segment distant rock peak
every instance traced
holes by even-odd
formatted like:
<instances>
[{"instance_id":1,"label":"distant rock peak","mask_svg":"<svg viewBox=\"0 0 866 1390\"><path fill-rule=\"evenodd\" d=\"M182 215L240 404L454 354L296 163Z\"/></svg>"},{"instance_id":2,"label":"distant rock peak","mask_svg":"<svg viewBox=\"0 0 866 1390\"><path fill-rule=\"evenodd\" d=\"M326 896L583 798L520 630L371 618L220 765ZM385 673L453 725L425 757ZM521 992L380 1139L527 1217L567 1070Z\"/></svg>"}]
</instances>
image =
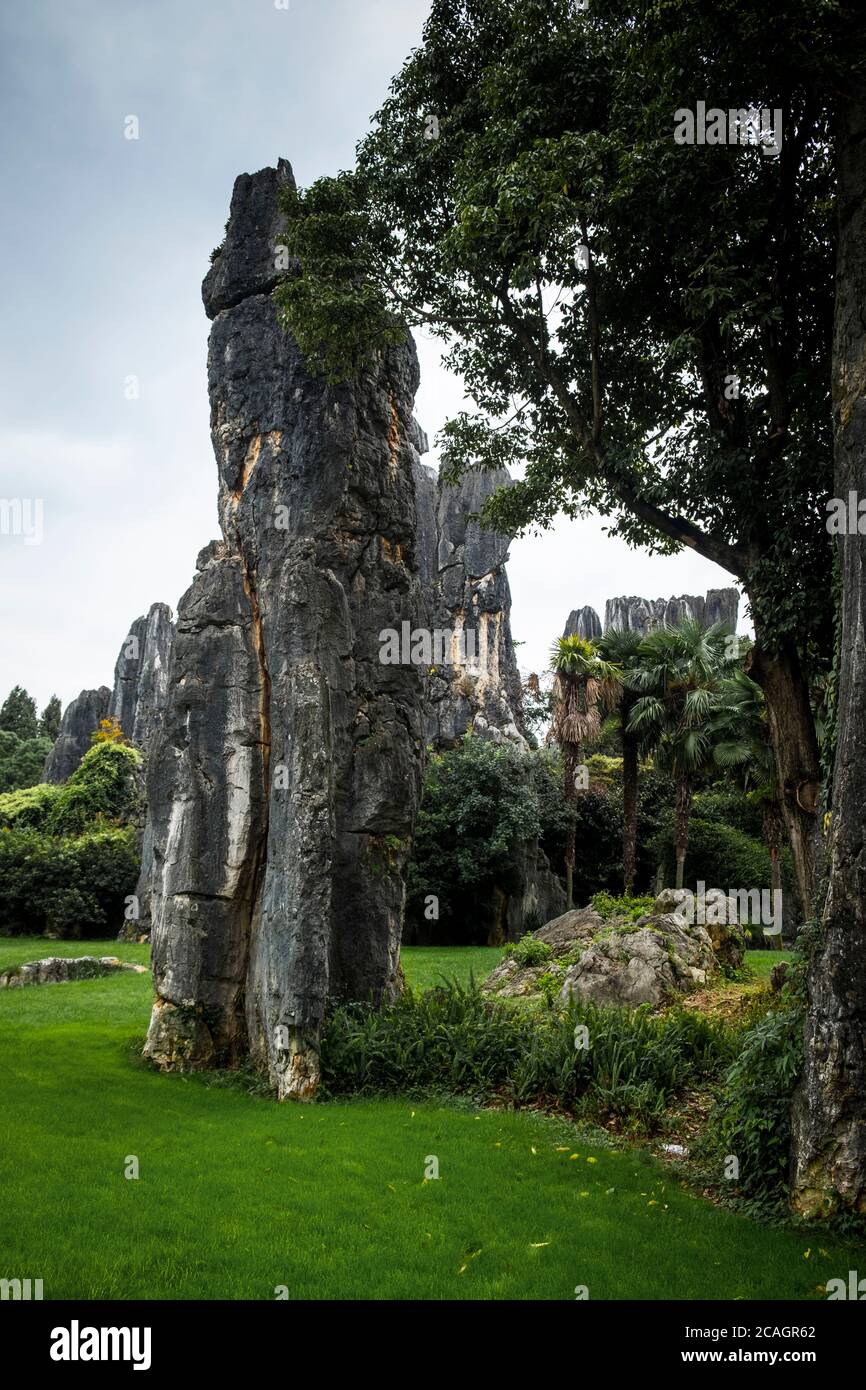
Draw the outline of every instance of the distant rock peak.
<instances>
[{"instance_id":1,"label":"distant rock peak","mask_svg":"<svg viewBox=\"0 0 866 1390\"><path fill-rule=\"evenodd\" d=\"M705 629L720 621L734 633L737 626L739 607L739 593L735 587L720 589L709 589L705 596L684 595L650 600L635 596L621 596L607 600L605 607L604 631L635 631L643 635L657 628L675 626L687 618L697 619ZM566 625L565 635L578 635L585 638L602 636L602 627L597 614L592 607L572 610Z\"/></svg>"}]
</instances>

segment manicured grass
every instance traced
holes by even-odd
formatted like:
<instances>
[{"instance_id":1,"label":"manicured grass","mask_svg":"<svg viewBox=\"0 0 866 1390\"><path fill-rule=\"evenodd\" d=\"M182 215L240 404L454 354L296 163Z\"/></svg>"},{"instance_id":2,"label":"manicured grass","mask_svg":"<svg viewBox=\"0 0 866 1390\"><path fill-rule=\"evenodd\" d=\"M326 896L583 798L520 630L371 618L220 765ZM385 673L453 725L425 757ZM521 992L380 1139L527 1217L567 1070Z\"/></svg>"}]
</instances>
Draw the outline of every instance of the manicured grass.
<instances>
[{"instance_id":1,"label":"manicured grass","mask_svg":"<svg viewBox=\"0 0 866 1390\"><path fill-rule=\"evenodd\" d=\"M401 952L401 961L407 981L414 989L425 990L452 980L465 986L473 975L477 984L481 983L501 960L504 948L498 947L404 947Z\"/></svg>"},{"instance_id":2,"label":"manicured grass","mask_svg":"<svg viewBox=\"0 0 866 1390\"><path fill-rule=\"evenodd\" d=\"M425 990L452 980L466 985L473 976L478 983L482 982L499 962L504 952L503 947L403 947L401 961L407 981L415 989ZM25 962L49 956L114 955L125 961L149 965L150 948L147 944L121 943L114 941L48 941L42 937L0 937L0 971ZM746 961L760 978L768 977L772 967L782 961L791 959L791 952L761 951L747 951Z\"/></svg>"},{"instance_id":3,"label":"manicured grass","mask_svg":"<svg viewBox=\"0 0 866 1390\"><path fill-rule=\"evenodd\" d=\"M642 1155L586 1145L570 1126L540 1117L396 1100L284 1107L201 1077L159 1077L136 1059L150 1004L150 977L125 975L0 993L0 1090L3 1118L0 1277L43 1278L46 1298L272 1298L279 1284L297 1298L573 1299L575 1286L587 1285L591 1298L810 1298L827 1278L864 1265L866 1254L791 1230L766 1229L683 1191L675 1174ZM7 965L46 953L29 942L6 942ZM139 1159L139 1180L123 1178L129 1155ZM431 1155L438 1159L440 1179L423 1181ZM86 943L61 943L75 955Z\"/></svg>"},{"instance_id":4,"label":"manicured grass","mask_svg":"<svg viewBox=\"0 0 866 1390\"><path fill-rule=\"evenodd\" d=\"M504 948L476 947L405 947L400 956L407 982L414 988L425 990L453 978L466 985L473 973L477 981L483 981L501 958ZM111 940L85 941L50 941L42 937L0 937L0 971L30 961L50 956L71 957L87 955L115 955L124 961L150 965L149 944L123 943Z\"/></svg>"},{"instance_id":5,"label":"manicured grass","mask_svg":"<svg viewBox=\"0 0 866 1390\"><path fill-rule=\"evenodd\" d=\"M794 954L790 951L762 950L746 951L746 962L759 979L768 979L774 966L782 962L790 962Z\"/></svg>"},{"instance_id":6,"label":"manicured grass","mask_svg":"<svg viewBox=\"0 0 866 1390\"><path fill-rule=\"evenodd\" d=\"M52 957L70 958L84 956L115 956L126 962L150 965L150 944L118 942L114 940L51 940L36 936L0 937L0 972L27 962Z\"/></svg>"}]
</instances>

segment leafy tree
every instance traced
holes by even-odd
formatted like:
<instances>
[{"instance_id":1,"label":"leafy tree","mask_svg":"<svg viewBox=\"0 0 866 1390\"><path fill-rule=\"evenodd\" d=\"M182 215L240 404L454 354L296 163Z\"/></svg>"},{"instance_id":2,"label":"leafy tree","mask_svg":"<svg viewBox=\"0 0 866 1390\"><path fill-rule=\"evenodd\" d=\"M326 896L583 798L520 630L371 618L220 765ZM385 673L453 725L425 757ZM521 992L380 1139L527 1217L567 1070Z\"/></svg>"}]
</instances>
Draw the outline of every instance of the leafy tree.
<instances>
[{"instance_id":1,"label":"leafy tree","mask_svg":"<svg viewBox=\"0 0 866 1390\"><path fill-rule=\"evenodd\" d=\"M623 815L623 881L625 894L632 894L636 870L639 762L640 738L629 726L637 694L627 683L628 673L638 667L642 635L636 631L611 629L598 640L598 649L602 656L622 670L624 678L619 686L615 710L615 719L622 751Z\"/></svg>"},{"instance_id":2,"label":"leafy tree","mask_svg":"<svg viewBox=\"0 0 866 1390\"><path fill-rule=\"evenodd\" d=\"M737 659L728 649L726 628L717 623L706 631L696 619L687 619L674 628L663 627L645 636L640 647L640 665L630 673L629 682L638 695L629 720L629 730L640 738L643 747L653 752L658 765L673 776L676 788L675 842L676 887L682 888L695 776L709 765L712 756L714 698L722 676Z\"/></svg>"},{"instance_id":3,"label":"leafy tree","mask_svg":"<svg viewBox=\"0 0 866 1390\"><path fill-rule=\"evenodd\" d=\"M61 703L57 695L52 695L40 716L38 733L43 737L50 738L53 742L59 736L62 716Z\"/></svg>"},{"instance_id":4,"label":"leafy tree","mask_svg":"<svg viewBox=\"0 0 866 1390\"><path fill-rule=\"evenodd\" d=\"M773 756L769 741L765 700L759 686L743 671L737 671L720 683L711 719L714 759L720 768L741 772L750 795L760 805L764 839L770 856L771 868L771 887L774 892L782 892L781 856L782 842L782 815ZM783 943L780 935L776 940L780 950Z\"/></svg>"},{"instance_id":5,"label":"leafy tree","mask_svg":"<svg viewBox=\"0 0 866 1390\"><path fill-rule=\"evenodd\" d=\"M102 829L73 837L53 837L31 830L16 829L0 832L0 916L4 931L12 935L52 934L67 938L116 936L124 920L125 899L135 891L138 872L138 851L133 827Z\"/></svg>"},{"instance_id":6,"label":"leafy tree","mask_svg":"<svg viewBox=\"0 0 866 1390\"><path fill-rule=\"evenodd\" d=\"M8 731L0 731L0 793L32 786L40 781L46 758L52 746L51 740L41 737L23 739Z\"/></svg>"},{"instance_id":7,"label":"leafy tree","mask_svg":"<svg viewBox=\"0 0 866 1390\"><path fill-rule=\"evenodd\" d=\"M518 846L563 832L564 812L548 754L539 751L528 755L512 745L497 745L468 734L456 748L430 756L409 870L407 916L416 928L441 939L486 941L497 925L491 921L490 903L498 893L501 899L515 886L514 858ZM434 933L422 927L432 897L439 926Z\"/></svg>"},{"instance_id":8,"label":"leafy tree","mask_svg":"<svg viewBox=\"0 0 866 1390\"><path fill-rule=\"evenodd\" d=\"M582 14L567 0L434 0L422 41L406 62L358 151L356 168L286 197L289 247L303 266L278 291L282 311L312 365L334 378L360 371L369 355L401 340L404 322L441 336L476 408L446 426L444 459L451 474L469 465L526 464L525 478L487 504L486 519L508 532L596 507L629 542L668 552L686 545L727 569L749 594L758 637L753 672L767 695L771 735L804 908L810 902L819 759L809 695L809 673L830 663L831 612L825 502L830 488L829 365L832 315L833 171L829 139L834 95L856 68L848 6L790 0L781 36L758 0L593 6ZM780 158L766 158L757 147L682 145L673 141L674 111L693 103L697 91L746 109L754 103L784 112Z\"/></svg>"},{"instance_id":9,"label":"leafy tree","mask_svg":"<svg viewBox=\"0 0 866 1390\"><path fill-rule=\"evenodd\" d=\"M128 742L118 719L114 715L100 720L96 730L91 735L91 744L96 745L104 743L124 743Z\"/></svg>"},{"instance_id":10,"label":"leafy tree","mask_svg":"<svg viewBox=\"0 0 866 1390\"><path fill-rule=\"evenodd\" d=\"M10 692L0 708L0 730L12 733L22 740L35 739L39 734L36 712L36 703L23 687L16 685Z\"/></svg>"},{"instance_id":11,"label":"leafy tree","mask_svg":"<svg viewBox=\"0 0 866 1390\"><path fill-rule=\"evenodd\" d=\"M564 778L564 797L570 808L577 798L579 768L584 745L596 738L601 730L603 715L615 703L621 673L618 667L602 658L593 643L576 635L559 637L551 649L551 670L555 673L550 736L562 751ZM572 819L567 837L565 857L567 902L570 909L573 905L576 822Z\"/></svg>"}]
</instances>

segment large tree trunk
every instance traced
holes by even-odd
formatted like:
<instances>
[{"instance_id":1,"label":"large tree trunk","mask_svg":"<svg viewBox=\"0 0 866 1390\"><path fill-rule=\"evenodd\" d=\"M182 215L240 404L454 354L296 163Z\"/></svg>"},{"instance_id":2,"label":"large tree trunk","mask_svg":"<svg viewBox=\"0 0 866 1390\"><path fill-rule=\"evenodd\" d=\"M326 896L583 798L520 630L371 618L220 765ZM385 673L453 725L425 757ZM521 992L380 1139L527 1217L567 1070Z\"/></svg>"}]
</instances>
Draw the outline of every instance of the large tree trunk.
<instances>
[{"instance_id":1,"label":"large tree trunk","mask_svg":"<svg viewBox=\"0 0 866 1390\"><path fill-rule=\"evenodd\" d=\"M807 682L798 653L791 642L772 649L762 644L760 630L756 622L757 641L752 656L750 674L762 688L766 699L769 729L776 765L783 812L793 856L798 903L803 921L812 917L814 897L815 855L815 824L820 780L818 744Z\"/></svg>"},{"instance_id":2,"label":"large tree trunk","mask_svg":"<svg viewBox=\"0 0 866 1390\"><path fill-rule=\"evenodd\" d=\"M682 888L684 884L684 867L688 844L689 823L691 811L692 795L692 787L691 778L687 775L681 775L677 782L675 834L676 870L676 888Z\"/></svg>"},{"instance_id":3,"label":"large tree trunk","mask_svg":"<svg viewBox=\"0 0 866 1390\"><path fill-rule=\"evenodd\" d=\"M823 917L823 942L813 958L808 979L809 1000L803 1074L793 1107L793 1206L809 1217L842 1210L866 1212L866 842L866 638L864 604L866 541L858 534L839 537L842 573L842 631L836 757L834 774L829 889ZM833 380L836 497L848 500L849 490L866 497L866 324L866 102L858 95L841 114L837 136L839 183L839 246L837 264Z\"/></svg>"},{"instance_id":4,"label":"large tree trunk","mask_svg":"<svg viewBox=\"0 0 866 1390\"><path fill-rule=\"evenodd\" d=\"M624 732L623 738L623 872L624 892L628 894L633 892L636 869L637 812L637 798L639 769L637 741Z\"/></svg>"}]
</instances>

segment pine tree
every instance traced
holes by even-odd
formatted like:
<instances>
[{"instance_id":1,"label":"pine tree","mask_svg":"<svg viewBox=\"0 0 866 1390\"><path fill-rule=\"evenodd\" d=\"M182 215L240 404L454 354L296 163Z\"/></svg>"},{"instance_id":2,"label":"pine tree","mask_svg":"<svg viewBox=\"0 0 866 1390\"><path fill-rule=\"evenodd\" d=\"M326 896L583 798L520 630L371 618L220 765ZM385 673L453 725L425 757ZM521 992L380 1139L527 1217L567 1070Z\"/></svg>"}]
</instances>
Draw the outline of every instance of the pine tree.
<instances>
[{"instance_id":1,"label":"pine tree","mask_svg":"<svg viewBox=\"0 0 866 1390\"><path fill-rule=\"evenodd\" d=\"M39 735L55 740L59 736L61 721L61 703L58 697L53 694L50 698L39 719Z\"/></svg>"},{"instance_id":2,"label":"pine tree","mask_svg":"<svg viewBox=\"0 0 866 1390\"><path fill-rule=\"evenodd\" d=\"M16 685L10 692L0 708L0 730L13 733L23 740L32 739L38 737L38 726L35 700L29 695L23 687Z\"/></svg>"}]
</instances>

